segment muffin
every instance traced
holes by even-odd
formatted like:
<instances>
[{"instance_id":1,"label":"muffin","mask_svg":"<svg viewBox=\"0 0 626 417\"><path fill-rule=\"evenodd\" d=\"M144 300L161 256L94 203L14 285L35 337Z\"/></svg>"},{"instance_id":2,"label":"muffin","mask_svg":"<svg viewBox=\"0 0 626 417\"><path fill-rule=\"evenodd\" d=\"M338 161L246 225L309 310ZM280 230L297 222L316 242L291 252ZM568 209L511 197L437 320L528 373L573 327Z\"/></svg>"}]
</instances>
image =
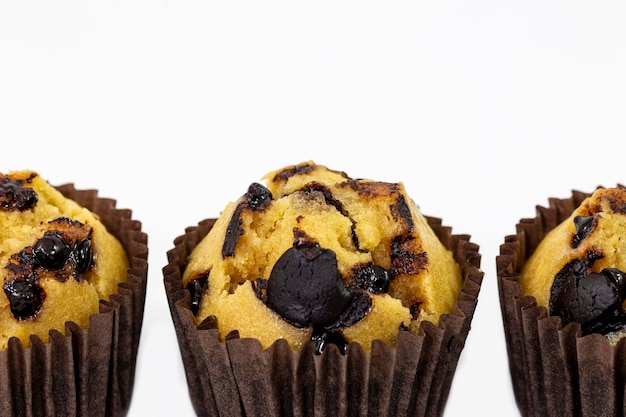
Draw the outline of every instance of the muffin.
<instances>
[{"instance_id":1,"label":"muffin","mask_svg":"<svg viewBox=\"0 0 626 417\"><path fill-rule=\"evenodd\" d=\"M95 190L78 191L70 184L54 188L35 171L25 170L0 174L0 266L3 288L0 298L0 374L7 389L0 390L0 415L97 415L124 416L129 408L134 378L134 371L142 320L147 272L147 255L146 236L141 231L140 223L131 219L129 210L116 210L114 200L98 198Z\"/></svg>"},{"instance_id":2,"label":"muffin","mask_svg":"<svg viewBox=\"0 0 626 417\"><path fill-rule=\"evenodd\" d=\"M625 300L626 296L626 248L623 241L626 236L626 188L618 186L611 188L598 187L592 194L574 191L569 199L550 199L549 207L537 207L537 218L522 220L517 227L517 234L506 238L497 260L498 282L512 379L518 405L523 416L624 416L624 377L626 373L623 336L626 328Z\"/></svg>"},{"instance_id":3,"label":"muffin","mask_svg":"<svg viewBox=\"0 0 626 417\"><path fill-rule=\"evenodd\" d=\"M164 269L165 285L187 375L192 401L199 415L216 415L227 408L235 415L256 414L262 408L269 415L305 415L308 409L316 415L363 415L369 413L385 415L438 415L443 411L454 371L468 332L482 278L478 248L465 236L454 236L437 219L425 217L407 194L403 184L351 179L347 174L309 161L270 172L263 177L265 184L253 183L239 199L228 204L217 219L208 219L175 240L176 247L168 253L169 264Z\"/></svg>"}]
</instances>

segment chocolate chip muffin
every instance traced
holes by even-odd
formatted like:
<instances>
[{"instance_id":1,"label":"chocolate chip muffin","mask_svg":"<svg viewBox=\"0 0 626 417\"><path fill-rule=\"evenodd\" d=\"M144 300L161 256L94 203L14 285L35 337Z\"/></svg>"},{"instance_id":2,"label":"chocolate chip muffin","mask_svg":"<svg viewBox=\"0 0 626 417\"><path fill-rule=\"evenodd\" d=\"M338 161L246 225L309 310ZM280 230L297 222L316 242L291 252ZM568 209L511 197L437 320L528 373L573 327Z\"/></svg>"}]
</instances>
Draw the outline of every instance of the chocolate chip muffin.
<instances>
[{"instance_id":1,"label":"chocolate chip muffin","mask_svg":"<svg viewBox=\"0 0 626 417\"><path fill-rule=\"evenodd\" d=\"M626 328L626 313L623 308L626 295L626 249L624 241L626 237L626 188L621 187L599 188L576 208L569 217L544 237L526 263L521 272L520 282L523 294L535 296L539 305L547 307L551 315L561 317L564 326L573 321L581 324L583 335L599 332L615 343L617 337L623 335Z\"/></svg>"},{"instance_id":2,"label":"chocolate chip muffin","mask_svg":"<svg viewBox=\"0 0 626 417\"><path fill-rule=\"evenodd\" d=\"M435 234L414 202L407 196L404 184L352 179L346 174L310 161L268 173L264 178L267 184L253 183L241 198L227 206L211 231L192 252L183 276L183 285L191 291L193 309L198 324L210 316L216 316L221 338L236 330L241 337L256 338L265 348L281 337L294 349L300 349L309 341L314 341L319 352L328 343L333 343L345 350L349 342L359 342L367 352L373 341L379 339L394 347L399 330L417 332L423 320L437 324L441 315L452 312L463 283L460 267Z\"/></svg>"},{"instance_id":3,"label":"chocolate chip muffin","mask_svg":"<svg viewBox=\"0 0 626 417\"><path fill-rule=\"evenodd\" d=\"M459 358L469 332L483 275L477 246L467 235L455 234L438 218L423 215L401 184L352 179L346 174L309 161L270 172L224 209L219 218L207 218L185 229L185 233L174 240L174 247L167 252L168 263L163 269L164 283L192 402L198 416L246 415L283 416L287 415L414 416L442 416Z\"/></svg>"},{"instance_id":4,"label":"chocolate chip muffin","mask_svg":"<svg viewBox=\"0 0 626 417\"><path fill-rule=\"evenodd\" d=\"M506 236L496 260L499 292L512 383L518 407L523 417L566 416L623 416L626 373L626 350L624 301L626 297L624 274L626 270L624 239L626 235L626 189L620 185L611 188L599 187L590 193L574 190L569 198L548 198L549 206L537 206L536 217L521 219L515 235Z\"/></svg>"},{"instance_id":5,"label":"chocolate chip muffin","mask_svg":"<svg viewBox=\"0 0 626 417\"><path fill-rule=\"evenodd\" d=\"M31 336L37 336L44 342L48 341L49 331L53 329L63 332L66 322L72 322L83 328L88 327L90 315L99 312L99 302L118 291L118 284L126 281L130 263L126 253L119 241L108 231L96 214L67 198L33 171L14 171L7 174L0 174L0 270L3 290L0 294L0 349L7 349L9 338L18 337L25 346L29 346Z\"/></svg>"}]
</instances>

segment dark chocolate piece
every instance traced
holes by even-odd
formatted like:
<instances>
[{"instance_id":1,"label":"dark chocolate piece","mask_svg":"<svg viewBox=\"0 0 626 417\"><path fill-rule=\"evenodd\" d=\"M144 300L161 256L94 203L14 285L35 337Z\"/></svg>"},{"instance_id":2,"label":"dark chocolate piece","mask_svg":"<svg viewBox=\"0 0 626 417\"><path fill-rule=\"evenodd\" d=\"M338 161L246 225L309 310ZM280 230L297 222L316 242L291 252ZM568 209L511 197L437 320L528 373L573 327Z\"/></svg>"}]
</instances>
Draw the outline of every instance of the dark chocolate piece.
<instances>
[{"instance_id":1,"label":"dark chocolate piece","mask_svg":"<svg viewBox=\"0 0 626 417\"><path fill-rule=\"evenodd\" d=\"M34 207L38 201L38 196L34 189L21 185L26 182L30 182L35 175L32 175L31 177L25 180L10 180L9 178L5 177L0 178L0 209L8 211L19 210L17 211L22 211L30 209Z\"/></svg>"},{"instance_id":2,"label":"dark chocolate piece","mask_svg":"<svg viewBox=\"0 0 626 417\"><path fill-rule=\"evenodd\" d=\"M365 290L355 288L348 288L351 296L351 300L335 322L328 325L324 326L325 329L330 330L351 326L362 319L371 311L372 303L372 299Z\"/></svg>"},{"instance_id":3,"label":"dark chocolate piece","mask_svg":"<svg viewBox=\"0 0 626 417\"><path fill-rule=\"evenodd\" d=\"M594 216L575 216L573 220L575 224L576 228L576 232L572 238L571 245L572 248L577 248L580 244L588 235L592 229L594 224Z\"/></svg>"},{"instance_id":4,"label":"dark chocolate piece","mask_svg":"<svg viewBox=\"0 0 626 417\"><path fill-rule=\"evenodd\" d=\"M606 334L626 326L626 315L621 307L626 295L626 279L623 272L614 268L608 268L598 272L592 272L590 269L594 262L603 255L596 253L589 253L586 259L576 259L566 264L556 276L551 289L550 306L550 313L561 317L564 325L573 322L581 323L583 334L596 333Z\"/></svg>"},{"instance_id":5,"label":"dark chocolate piece","mask_svg":"<svg viewBox=\"0 0 626 417\"><path fill-rule=\"evenodd\" d=\"M311 339L315 344L315 354L320 355L328 344L335 344L339 349L340 353L346 355L348 348L348 343L343 336L339 333L334 331L330 331L323 329L315 329L312 334Z\"/></svg>"},{"instance_id":6,"label":"dark chocolate piece","mask_svg":"<svg viewBox=\"0 0 626 417\"><path fill-rule=\"evenodd\" d=\"M47 232L34 246L33 252L37 261L41 267L51 270L59 270L64 266L72 250L70 246L65 243L59 232Z\"/></svg>"},{"instance_id":7,"label":"dark chocolate piece","mask_svg":"<svg viewBox=\"0 0 626 417\"><path fill-rule=\"evenodd\" d=\"M14 278L5 283L3 286L4 291L9 301L12 314L18 320L24 320L35 317L40 310L45 298L45 291L35 282L31 280L25 280Z\"/></svg>"},{"instance_id":8,"label":"dark chocolate piece","mask_svg":"<svg viewBox=\"0 0 626 417\"><path fill-rule=\"evenodd\" d=\"M191 279L188 283L186 287L190 293L191 301L191 309L194 315L196 315L200 308L202 298L205 292L208 288L208 280L210 271L196 278Z\"/></svg>"},{"instance_id":9,"label":"dark chocolate piece","mask_svg":"<svg viewBox=\"0 0 626 417\"><path fill-rule=\"evenodd\" d=\"M249 187L247 192L245 196L247 206L255 210L262 211L268 206L271 201L273 197L271 192L264 186L258 183L252 183Z\"/></svg>"},{"instance_id":10,"label":"dark chocolate piece","mask_svg":"<svg viewBox=\"0 0 626 417\"><path fill-rule=\"evenodd\" d=\"M391 279L390 275L386 269L379 266L370 263L362 265L353 268L354 278L354 282L357 287L375 294L386 293L388 290Z\"/></svg>"},{"instance_id":11,"label":"dark chocolate piece","mask_svg":"<svg viewBox=\"0 0 626 417\"><path fill-rule=\"evenodd\" d=\"M323 326L333 323L341 314L351 300L351 296L343 282L337 266L337 260L333 251L321 248L318 244L302 243L297 242L278 259L272 270L266 289L267 305L289 322L299 327L316 326Z\"/></svg>"}]
</instances>

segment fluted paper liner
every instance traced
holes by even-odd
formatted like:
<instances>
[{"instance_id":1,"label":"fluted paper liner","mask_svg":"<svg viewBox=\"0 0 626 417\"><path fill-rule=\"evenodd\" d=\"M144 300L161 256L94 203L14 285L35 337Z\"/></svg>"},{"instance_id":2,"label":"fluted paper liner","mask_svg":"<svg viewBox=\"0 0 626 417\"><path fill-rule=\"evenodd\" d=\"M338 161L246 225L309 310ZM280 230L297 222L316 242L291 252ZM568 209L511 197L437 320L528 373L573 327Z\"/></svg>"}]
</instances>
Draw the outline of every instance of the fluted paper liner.
<instances>
[{"instance_id":1,"label":"fluted paper liner","mask_svg":"<svg viewBox=\"0 0 626 417\"><path fill-rule=\"evenodd\" d=\"M182 285L182 275L190 252L214 225L216 219L207 219L192 227L174 241L175 247L168 252L168 264L163 269L165 288L186 374L190 398L197 414L203 416L303 416L442 416L456 367L470 329L483 276L478 248L467 235L451 235L451 228L442 226L439 218L426 217L439 238L453 253L463 272L464 284L453 314L441 316L439 327L425 321L419 334L400 332L396 348L375 340L368 355L358 343L350 343L347 355L342 355L335 345L329 344L321 355L316 355L312 342L299 351L292 350L285 340L279 340L264 351L257 339L239 338L235 331L221 343L214 316L209 318L196 327L190 305L190 294Z\"/></svg>"},{"instance_id":2,"label":"fluted paper liner","mask_svg":"<svg viewBox=\"0 0 626 417\"><path fill-rule=\"evenodd\" d=\"M147 279L147 235L141 231L141 222L131 219L131 211L127 209L115 209L116 201L108 198L99 198L96 190L76 190L72 183L55 187L66 196L97 214L110 232L119 239L126 251L130 261L127 282L120 284L118 294L111 295L108 301L101 300L99 313L91 316L88 328L82 329L73 322L66 323L65 332L51 330L49 342L44 343L39 337L32 336L30 348L24 348L17 338L10 339L8 349L0 353L0 416L20 416L125 416L130 406L134 382L136 361L143 318Z\"/></svg>"},{"instance_id":3,"label":"fluted paper liner","mask_svg":"<svg viewBox=\"0 0 626 417\"><path fill-rule=\"evenodd\" d=\"M537 206L536 218L522 220L516 225L516 235L506 236L496 260L498 285L512 384L518 407L523 417L619 417L625 415L624 393L626 373L626 343L623 339L613 348L601 334L582 335L580 324L572 322L563 328L560 317L550 317L547 308L538 306L535 298L531 296L522 296L519 281L520 273L523 265L545 235L568 217L591 194L573 190L571 197L563 199L549 198L549 207Z\"/></svg>"}]
</instances>

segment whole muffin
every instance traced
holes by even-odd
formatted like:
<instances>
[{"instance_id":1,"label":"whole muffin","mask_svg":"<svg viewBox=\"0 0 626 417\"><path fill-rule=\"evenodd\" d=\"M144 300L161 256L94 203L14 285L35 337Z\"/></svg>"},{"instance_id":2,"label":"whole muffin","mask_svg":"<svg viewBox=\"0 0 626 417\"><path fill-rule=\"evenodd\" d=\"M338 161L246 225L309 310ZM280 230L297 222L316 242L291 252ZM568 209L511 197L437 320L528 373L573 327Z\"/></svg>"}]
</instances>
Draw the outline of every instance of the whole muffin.
<instances>
[{"instance_id":1,"label":"whole muffin","mask_svg":"<svg viewBox=\"0 0 626 417\"><path fill-rule=\"evenodd\" d=\"M108 232L96 215L64 196L33 171L19 171L0 176L0 273L2 277L3 290L0 296L0 349L6 349L9 337L18 337L26 347L32 334L47 342L50 329L63 330L66 321L72 321L84 328L88 325L89 316L98 312L100 299L108 299L110 294L117 292L118 284L126 281L129 260L120 242Z\"/></svg>"},{"instance_id":2,"label":"whole muffin","mask_svg":"<svg viewBox=\"0 0 626 417\"><path fill-rule=\"evenodd\" d=\"M91 415L108 416L123 416L127 414L132 396L136 361L143 316L147 275L147 236L141 230L141 223L132 219L130 209L116 209L114 200L98 197L96 190L78 190L71 184L52 187L36 171L24 170L0 174L0 266L3 288L0 297L0 415L67 416Z\"/></svg>"},{"instance_id":3,"label":"whole muffin","mask_svg":"<svg viewBox=\"0 0 626 417\"><path fill-rule=\"evenodd\" d=\"M621 186L611 188L598 187L592 194L573 191L571 198L561 199L551 198L549 207L538 206L536 219L523 219L517 226L518 234L507 237L497 259L498 281L512 380L519 408L524 416L623 416L626 345L622 339L626 325L624 302L626 295L626 248L623 241L626 236L626 189Z\"/></svg>"},{"instance_id":4,"label":"whole muffin","mask_svg":"<svg viewBox=\"0 0 626 417\"><path fill-rule=\"evenodd\" d=\"M454 235L435 218L424 216L407 194L403 184L353 179L346 174L309 161L265 174L265 185L253 183L242 197L226 206L218 219L206 219L175 240L176 247L168 253L169 264L164 268L165 285L194 406L199 415L298 415L309 412L313 415L441 415L475 307L482 276L477 248L466 235Z\"/></svg>"}]
</instances>

